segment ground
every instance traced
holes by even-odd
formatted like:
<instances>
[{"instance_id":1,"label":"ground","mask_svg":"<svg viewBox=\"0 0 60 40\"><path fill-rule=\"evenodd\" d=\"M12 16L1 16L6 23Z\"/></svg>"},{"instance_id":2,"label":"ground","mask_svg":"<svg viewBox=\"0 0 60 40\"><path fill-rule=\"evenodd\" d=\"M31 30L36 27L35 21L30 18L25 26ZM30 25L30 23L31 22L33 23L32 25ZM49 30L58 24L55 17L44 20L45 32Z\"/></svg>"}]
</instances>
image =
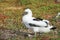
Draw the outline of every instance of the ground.
<instances>
[{"instance_id":1,"label":"ground","mask_svg":"<svg viewBox=\"0 0 60 40\"><path fill-rule=\"evenodd\" d=\"M15 33L14 33L14 31L17 31L18 30L18 31L20 30L23 29L23 30L26 30L24 25L23 25L23 23L22 23L22 15L25 8L30 8L32 10L33 14L34 17L39 17L39 18L43 18L49 20L55 26L56 26L58 30L58 34L57 35L59 35L58 38L56 38L56 40L60 40L59 36L60 37L60 30L59 29L60 29L60 25L59 24L60 24L60 22L57 19L55 19L55 17L59 11L60 12L60 3L58 3L55 0L30 0L28 1L28 0L0 0L0 30L1 32L0 35L3 35L3 34L5 35L5 34L7 34L7 33L10 35L10 34L12 34L11 32L8 31L4 31L4 30L10 30L10 31L13 31L13 37L12 38L7 38L7 40L20 40L20 36ZM29 38L24 38L24 40L28 40ZM32 38L32 40L35 40L35 38ZM52 37L51 40L55 39ZM17 32L19 34L20 32ZM49 36L52 36L48 34ZM44 40L44 39L41 39L41 40ZM49 39L46 39L46 40L49 40ZM23 40L23 38L21 40ZM39 37L38 40L39 40ZM4 32L2 33L2 32ZM6 32L8 32L6 33ZM2 31L1 31L2 30ZM4 34L5 33L5 34ZM16 34L16 35L15 34ZM17 36L16 36L17 35ZM1 36L0 36L1 37ZM9 36L10 37L10 36ZM14 36L15 36L15 37ZM2 40L2 39L1 39ZM30 40L31 40L31 39Z\"/></svg>"}]
</instances>

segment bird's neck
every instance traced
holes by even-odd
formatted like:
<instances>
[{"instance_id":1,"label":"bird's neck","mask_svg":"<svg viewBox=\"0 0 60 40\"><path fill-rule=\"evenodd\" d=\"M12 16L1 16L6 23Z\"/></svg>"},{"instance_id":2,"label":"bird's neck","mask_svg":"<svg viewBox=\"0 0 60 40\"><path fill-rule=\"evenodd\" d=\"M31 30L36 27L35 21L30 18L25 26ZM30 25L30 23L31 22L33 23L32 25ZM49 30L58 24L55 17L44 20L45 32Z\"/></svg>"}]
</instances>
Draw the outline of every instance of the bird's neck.
<instances>
[{"instance_id":1,"label":"bird's neck","mask_svg":"<svg viewBox=\"0 0 60 40\"><path fill-rule=\"evenodd\" d=\"M23 18L32 18L32 16L30 15L27 15L23 16Z\"/></svg>"},{"instance_id":2,"label":"bird's neck","mask_svg":"<svg viewBox=\"0 0 60 40\"><path fill-rule=\"evenodd\" d=\"M30 20L31 22L32 17L30 16L24 15L26 16L23 16L22 20L25 21L26 21Z\"/></svg>"}]
</instances>

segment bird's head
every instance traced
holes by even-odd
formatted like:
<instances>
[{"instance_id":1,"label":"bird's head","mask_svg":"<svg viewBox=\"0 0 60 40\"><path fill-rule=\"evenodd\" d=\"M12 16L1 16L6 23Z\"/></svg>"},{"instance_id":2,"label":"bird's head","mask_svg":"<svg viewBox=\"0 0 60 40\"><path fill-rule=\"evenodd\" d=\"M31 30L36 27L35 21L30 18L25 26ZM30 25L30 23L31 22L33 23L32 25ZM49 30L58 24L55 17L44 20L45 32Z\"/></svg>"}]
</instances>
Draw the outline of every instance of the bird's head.
<instances>
[{"instance_id":1,"label":"bird's head","mask_svg":"<svg viewBox=\"0 0 60 40\"><path fill-rule=\"evenodd\" d=\"M23 16L27 15L28 16L32 16L32 11L28 8L24 10Z\"/></svg>"},{"instance_id":2,"label":"bird's head","mask_svg":"<svg viewBox=\"0 0 60 40\"><path fill-rule=\"evenodd\" d=\"M60 12L59 11L58 16L60 16Z\"/></svg>"}]
</instances>

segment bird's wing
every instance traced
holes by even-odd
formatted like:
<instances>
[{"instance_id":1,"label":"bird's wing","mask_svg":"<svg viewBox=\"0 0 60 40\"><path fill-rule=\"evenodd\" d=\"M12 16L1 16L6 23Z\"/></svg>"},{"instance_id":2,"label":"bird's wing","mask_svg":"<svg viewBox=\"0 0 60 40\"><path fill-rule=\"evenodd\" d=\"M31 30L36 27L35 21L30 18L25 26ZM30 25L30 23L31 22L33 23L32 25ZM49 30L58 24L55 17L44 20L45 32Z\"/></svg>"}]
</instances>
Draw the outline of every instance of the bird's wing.
<instances>
[{"instance_id":1,"label":"bird's wing","mask_svg":"<svg viewBox=\"0 0 60 40\"><path fill-rule=\"evenodd\" d=\"M33 18L34 21L42 21L44 19L40 18Z\"/></svg>"},{"instance_id":2,"label":"bird's wing","mask_svg":"<svg viewBox=\"0 0 60 40\"><path fill-rule=\"evenodd\" d=\"M47 26L47 24L45 22L41 21L31 21L27 23L31 26L35 26L39 27L43 26Z\"/></svg>"},{"instance_id":3,"label":"bird's wing","mask_svg":"<svg viewBox=\"0 0 60 40\"><path fill-rule=\"evenodd\" d=\"M40 18L33 18L34 21L42 21L48 24L49 22L50 21Z\"/></svg>"},{"instance_id":4,"label":"bird's wing","mask_svg":"<svg viewBox=\"0 0 60 40\"><path fill-rule=\"evenodd\" d=\"M36 24L29 23L29 26L34 27L40 27L40 25L36 25Z\"/></svg>"},{"instance_id":5,"label":"bird's wing","mask_svg":"<svg viewBox=\"0 0 60 40\"><path fill-rule=\"evenodd\" d=\"M49 24L49 21L47 20L42 20L45 22L48 24Z\"/></svg>"}]
</instances>

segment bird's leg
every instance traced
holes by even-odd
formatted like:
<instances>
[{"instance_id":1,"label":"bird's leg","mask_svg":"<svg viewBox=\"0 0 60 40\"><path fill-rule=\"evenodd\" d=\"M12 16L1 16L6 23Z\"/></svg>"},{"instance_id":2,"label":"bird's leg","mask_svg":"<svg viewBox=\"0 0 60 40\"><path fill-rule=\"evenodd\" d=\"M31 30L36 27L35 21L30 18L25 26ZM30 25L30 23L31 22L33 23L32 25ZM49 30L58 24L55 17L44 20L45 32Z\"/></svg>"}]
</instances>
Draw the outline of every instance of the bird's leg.
<instances>
[{"instance_id":1,"label":"bird's leg","mask_svg":"<svg viewBox=\"0 0 60 40\"><path fill-rule=\"evenodd\" d=\"M35 33L35 38L36 36L36 31Z\"/></svg>"},{"instance_id":2,"label":"bird's leg","mask_svg":"<svg viewBox=\"0 0 60 40\"><path fill-rule=\"evenodd\" d=\"M35 31L35 40L37 40L37 33Z\"/></svg>"},{"instance_id":3,"label":"bird's leg","mask_svg":"<svg viewBox=\"0 0 60 40\"><path fill-rule=\"evenodd\" d=\"M55 40L55 32L53 30L53 39Z\"/></svg>"}]
</instances>

